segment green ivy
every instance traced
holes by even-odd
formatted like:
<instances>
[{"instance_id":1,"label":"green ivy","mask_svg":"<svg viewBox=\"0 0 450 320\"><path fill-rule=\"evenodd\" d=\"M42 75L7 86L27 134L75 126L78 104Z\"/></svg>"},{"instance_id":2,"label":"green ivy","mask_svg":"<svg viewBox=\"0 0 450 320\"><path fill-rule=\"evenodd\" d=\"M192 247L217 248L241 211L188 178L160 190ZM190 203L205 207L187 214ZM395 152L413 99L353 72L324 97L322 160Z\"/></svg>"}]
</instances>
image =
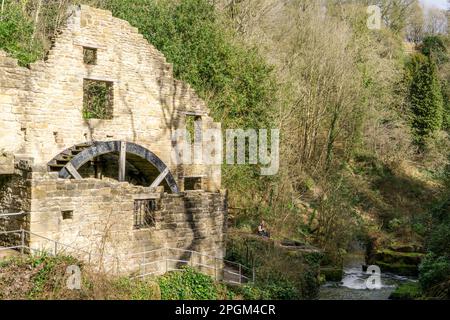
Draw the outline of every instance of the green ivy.
<instances>
[{"instance_id":1,"label":"green ivy","mask_svg":"<svg viewBox=\"0 0 450 320\"><path fill-rule=\"evenodd\" d=\"M42 43L41 43L33 37L34 27L33 21L28 18L25 12L24 13L18 3L14 1L6 1L3 13L0 17L0 48L6 51L11 56L17 59L20 65L25 66L43 57L44 52Z\"/></svg>"},{"instance_id":2,"label":"green ivy","mask_svg":"<svg viewBox=\"0 0 450 320\"><path fill-rule=\"evenodd\" d=\"M273 118L272 100L275 87L271 77L271 69L266 63L255 48L249 48L237 43L233 39L233 35L220 19L212 3L206 0L161 1L147 0L135 0L131 1L117 0L111 0L104 3L104 7L112 11L114 16L127 20L143 34L146 39L165 55L169 62L173 63L175 76L191 84L201 97L207 100L216 120L221 120L224 126L248 127L252 128L269 127Z\"/></svg>"},{"instance_id":3,"label":"green ivy","mask_svg":"<svg viewBox=\"0 0 450 320\"><path fill-rule=\"evenodd\" d=\"M158 281L161 291L161 298L164 300L215 300L219 298L219 294L223 288L216 284L212 278L199 272L192 268L186 267L183 271L177 272L171 272L159 278Z\"/></svg>"}]
</instances>

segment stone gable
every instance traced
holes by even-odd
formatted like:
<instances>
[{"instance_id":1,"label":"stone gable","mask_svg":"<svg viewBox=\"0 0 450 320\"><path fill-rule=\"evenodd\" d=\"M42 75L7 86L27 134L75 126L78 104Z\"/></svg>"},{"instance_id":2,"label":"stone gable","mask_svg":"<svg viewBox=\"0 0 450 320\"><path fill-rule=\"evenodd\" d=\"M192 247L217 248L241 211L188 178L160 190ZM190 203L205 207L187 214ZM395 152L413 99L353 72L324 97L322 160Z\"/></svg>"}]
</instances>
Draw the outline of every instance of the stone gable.
<instances>
[{"instance_id":1,"label":"stone gable","mask_svg":"<svg viewBox=\"0 0 450 320\"><path fill-rule=\"evenodd\" d=\"M173 66L127 22L113 17L110 12L85 6L72 7L66 26L57 38L46 60L33 63L27 68L19 67L16 61L0 51L0 176L0 246L19 246L24 243L34 250L63 251L72 248L88 253L90 262L98 256L104 261L97 263L126 273L138 271L142 266L138 253L163 248L175 248L181 252L202 252L197 257L209 257L216 267L216 259L224 258L227 210L227 193L221 189L221 165L177 165L171 161L172 131L186 128L188 116L201 120L194 130L220 129L220 124L213 121L205 104L188 85L173 78ZM3 232L17 230L28 237L20 240L13 232L5 236ZM196 191L186 191L183 186L189 178ZM178 258L192 261L193 257L182 254ZM165 271L156 264L153 268L156 272ZM161 186L164 178L170 188ZM147 178L154 175L153 183Z\"/></svg>"},{"instance_id":2,"label":"stone gable","mask_svg":"<svg viewBox=\"0 0 450 320\"><path fill-rule=\"evenodd\" d=\"M209 177L209 181L205 183L207 189L215 191L220 188L220 166L198 166L176 167L170 160L171 136L173 130L185 127L186 114L200 115L202 119L202 129L221 127L208 116L209 111L205 104L188 85L173 78L173 68L161 53L148 43L138 31L127 22L112 16L110 12L85 6L73 7L66 26L58 37L46 60L31 64L29 69L18 66L16 60L8 57L0 50L0 124L1 148L10 153L20 156L33 157L35 170L45 170L48 162L63 150L87 141L107 141L116 140L132 142L143 146L153 152L166 163L181 185L183 174ZM83 83L87 80L104 81L112 84L113 104L112 119L83 119ZM86 64L83 58L84 48L96 49L96 65Z\"/></svg>"}]
</instances>

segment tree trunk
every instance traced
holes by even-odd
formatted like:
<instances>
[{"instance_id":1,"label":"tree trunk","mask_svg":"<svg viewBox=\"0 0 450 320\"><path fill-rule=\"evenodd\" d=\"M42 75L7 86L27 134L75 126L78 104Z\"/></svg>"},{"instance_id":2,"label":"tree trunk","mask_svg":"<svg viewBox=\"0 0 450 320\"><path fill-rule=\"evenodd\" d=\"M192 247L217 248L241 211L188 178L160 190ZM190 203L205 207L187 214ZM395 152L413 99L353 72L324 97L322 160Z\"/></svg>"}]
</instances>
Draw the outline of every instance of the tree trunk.
<instances>
[{"instance_id":1,"label":"tree trunk","mask_svg":"<svg viewBox=\"0 0 450 320\"><path fill-rule=\"evenodd\" d=\"M42 0L39 0L37 5L34 24L34 29L32 37L32 42L34 41L36 34L36 32L38 28L39 17L41 9L42 4Z\"/></svg>"}]
</instances>

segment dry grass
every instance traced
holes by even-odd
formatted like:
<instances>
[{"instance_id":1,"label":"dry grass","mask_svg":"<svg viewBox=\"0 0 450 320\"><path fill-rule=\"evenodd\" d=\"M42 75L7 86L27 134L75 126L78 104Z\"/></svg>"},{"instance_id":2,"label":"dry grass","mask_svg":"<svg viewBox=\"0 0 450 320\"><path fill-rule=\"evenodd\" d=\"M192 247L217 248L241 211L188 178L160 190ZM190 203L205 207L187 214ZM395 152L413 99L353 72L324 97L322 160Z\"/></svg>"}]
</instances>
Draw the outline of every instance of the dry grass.
<instances>
[{"instance_id":1,"label":"dry grass","mask_svg":"<svg viewBox=\"0 0 450 320\"><path fill-rule=\"evenodd\" d=\"M152 281L131 280L125 277L112 276L96 272L73 258L64 256L52 257L43 255L14 258L0 263L0 300L25 300L29 299L48 300L147 300L160 299L161 294L158 285ZM80 267L82 275L82 283L81 290L71 290L67 288L67 282L69 275L66 271L67 267L75 264Z\"/></svg>"}]
</instances>

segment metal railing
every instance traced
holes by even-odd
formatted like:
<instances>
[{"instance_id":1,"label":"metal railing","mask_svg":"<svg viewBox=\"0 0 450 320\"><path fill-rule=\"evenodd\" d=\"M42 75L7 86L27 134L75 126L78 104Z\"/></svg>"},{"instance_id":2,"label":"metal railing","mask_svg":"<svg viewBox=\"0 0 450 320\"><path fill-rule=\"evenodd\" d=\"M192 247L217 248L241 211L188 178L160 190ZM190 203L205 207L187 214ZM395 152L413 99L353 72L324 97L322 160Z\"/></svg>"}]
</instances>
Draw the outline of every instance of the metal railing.
<instances>
[{"instance_id":1,"label":"metal railing","mask_svg":"<svg viewBox=\"0 0 450 320\"><path fill-rule=\"evenodd\" d=\"M29 214L23 211L20 212L16 213L0 213L0 218L4 218L14 216L21 216Z\"/></svg>"},{"instance_id":2,"label":"metal railing","mask_svg":"<svg viewBox=\"0 0 450 320\"><path fill-rule=\"evenodd\" d=\"M21 254L33 252L45 252L49 254L54 255L66 253L70 252L79 255L80 253L86 256L89 263L91 262L92 255L90 252L68 245L34 233L23 229L7 231L0 231L0 235L14 236L15 235L19 237L18 239L20 244L16 244L4 246L0 247L0 251L15 250L19 249ZM27 235L29 239L32 236L39 239L44 240L51 245L49 246L43 246L39 249L30 247L27 243ZM15 242L10 240L8 241L2 240L5 242Z\"/></svg>"},{"instance_id":3,"label":"metal railing","mask_svg":"<svg viewBox=\"0 0 450 320\"><path fill-rule=\"evenodd\" d=\"M39 253L46 253L55 256L59 254L66 254L71 255L79 259L92 266L100 268L104 271L108 269L108 271L119 272L119 258L114 256L107 256L102 254L94 253L78 248L74 246L65 244L35 233L22 229L18 230L6 231L0 231L0 236L3 235L16 236L15 240L8 239L7 241L0 239L0 252L10 250L15 250L20 252L20 254ZM29 238L32 236L37 239L45 241L45 244L41 244L40 248L34 248L29 245ZM8 241L10 244L5 246ZM109 262L109 269L107 267ZM99 259L95 261L94 259Z\"/></svg>"},{"instance_id":4,"label":"metal railing","mask_svg":"<svg viewBox=\"0 0 450 320\"><path fill-rule=\"evenodd\" d=\"M162 248L133 254L130 257L137 257L139 266L139 274L136 278L141 278L154 275L159 275L174 271L182 271L184 266L189 266L197 269L201 272L214 277L216 281L220 281L231 284L243 284L255 281L255 270L238 263L195 251L177 248ZM91 264L93 256L100 259L99 263L104 263L105 260L110 260L109 258L99 254L95 254L51 239L23 229L19 230L5 231L0 231L0 235L12 236L16 235L16 239L5 241L0 238L0 245L9 242L9 245L0 246L0 252L10 250L18 251L22 254L37 253L45 252L55 256L59 254L71 254ZM40 249L32 248L28 243L28 239L32 236L41 240L45 240L48 245L43 245ZM116 256L112 258L117 265L117 271L119 268L119 260ZM154 270L149 271L152 267Z\"/></svg>"},{"instance_id":5,"label":"metal railing","mask_svg":"<svg viewBox=\"0 0 450 320\"><path fill-rule=\"evenodd\" d=\"M191 250L176 248L168 248L166 247L133 254L132 257L137 257L139 265L139 274L136 278L141 278L164 274L173 271L184 271L183 266L189 266L214 277L216 281L220 281L231 284L243 284L255 281L255 272L254 268L250 268L238 263Z\"/></svg>"}]
</instances>

